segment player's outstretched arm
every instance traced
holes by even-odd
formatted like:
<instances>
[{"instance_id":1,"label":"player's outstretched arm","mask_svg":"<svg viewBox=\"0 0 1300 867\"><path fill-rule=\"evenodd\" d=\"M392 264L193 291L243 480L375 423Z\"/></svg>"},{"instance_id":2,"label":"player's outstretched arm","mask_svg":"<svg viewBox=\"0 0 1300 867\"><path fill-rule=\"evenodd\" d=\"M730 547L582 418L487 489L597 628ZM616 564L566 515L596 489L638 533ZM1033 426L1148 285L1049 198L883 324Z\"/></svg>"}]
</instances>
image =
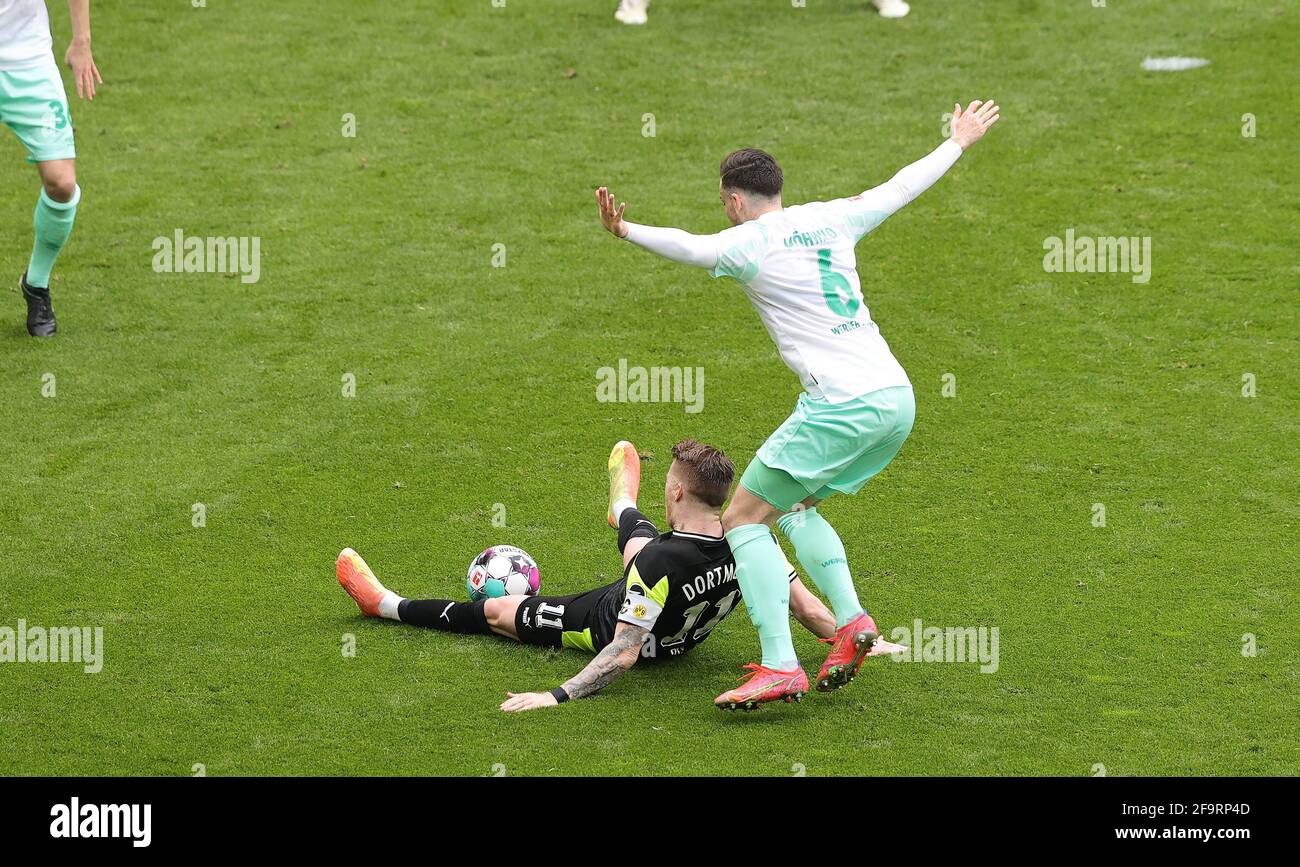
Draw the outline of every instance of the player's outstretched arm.
<instances>
[{"instance_id":1,"label":"player's outstretched arm","mask_svg":"<svg viewBox=\"0 0 1300 867\"><path fill-rule=\"evenodd\" d=\"M806 588L797 577L790 584L789 608L791 613L802 625L819 638L833 638L836 631L836 620L834 615L821 599Z\"/></svg>"},{"instance_id":2,"label":"player's outstretched arm","mask_svg":"<svg viewBox=\"0 0 1300 867\"><path fill-rule=\"evenodd\" d=\"M626 622L618 622L612 641L596 655L583 670L560 687L569 699L583 698L593 694L615 680L635 665L641 653L641 647L648 630ZM552 692L514 694L507 692L508 699L501 704L501 711L514 712L529 710L558 704L560 699Z\"/></svg>"},{"instance_id":3,"label":"player's outstretched arm","mask_svg":"<svg viewBox=\"0 0 1300 867\"><path fill-rule=\"evenodd\" d=\"M627 203L618 203L614 195L605 187L600 187L595 194L599 208L601 223L607 231L619 238L628 240L670 260L685 264L712 269L718 264L719 244L715 235L704 236L692 234L679 229L646 226L624 221L623 216Z\"/></svg>"},{"instance_id":4,"label":"player's outstretched arm","mask_svg":"<svg viewBox=\"0 0 1300 867\"><path fill-rule=\"evenodd\" d=\"M999 118L999 108L994 100L983 101L974 99L964 111L958 103L954 105L951 140L957 143L964 151L981 138L984 134Z\"/></svg>"},{"instance_id":5,"label":"player's outstretched arm","mask_svg":"<svg viewBox=\"0 0 1300 867\"><path fill-rule=\"evenodd\" d=\"M994 101L974 100L963 110L959 104L955 105L952 122L952 136L928 155L900 170L888 181L863 193L852 201L856 210L875 214L877 223L912 201L941 178L966 149L978 141L999 117L998 107Z\"/></svg>"},{"instance_id":6,"label":"player's outstretched arm","mask_svg":"<svg viewBox=\"0 0 1300 867\"><path fill-rule=\"evenodd\" d=\"M95 94L95 85L103 81L93 59L91 48L90 13L89 8L90 0L68 0L68 4L73 34L71 42L65 56L65 62L72 70L78 96L93 101Z\"/></svg>"}]
</instances>

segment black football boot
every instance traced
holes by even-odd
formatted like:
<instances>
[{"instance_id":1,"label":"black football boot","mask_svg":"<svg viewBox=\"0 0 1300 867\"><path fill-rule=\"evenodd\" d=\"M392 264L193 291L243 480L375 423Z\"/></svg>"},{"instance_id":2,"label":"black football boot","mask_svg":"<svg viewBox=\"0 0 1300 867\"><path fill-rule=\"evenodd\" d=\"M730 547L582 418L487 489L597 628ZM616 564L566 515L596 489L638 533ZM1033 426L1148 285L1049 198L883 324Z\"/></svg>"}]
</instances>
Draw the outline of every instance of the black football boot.
<instances>
[{"instance_id":1,"label":"black football boot","mask_svg":"<svg viewBox=\"0 0 1300 867\"><path fill-rule=\"evenodd\" d=\"M36 337L44 337L53 336L57 330L57 323L52 307L49 288L40 289L27 284L25 272L20 281L22 292L27 305L27 329L30 335Z\"/></svg>"}]
</instances>

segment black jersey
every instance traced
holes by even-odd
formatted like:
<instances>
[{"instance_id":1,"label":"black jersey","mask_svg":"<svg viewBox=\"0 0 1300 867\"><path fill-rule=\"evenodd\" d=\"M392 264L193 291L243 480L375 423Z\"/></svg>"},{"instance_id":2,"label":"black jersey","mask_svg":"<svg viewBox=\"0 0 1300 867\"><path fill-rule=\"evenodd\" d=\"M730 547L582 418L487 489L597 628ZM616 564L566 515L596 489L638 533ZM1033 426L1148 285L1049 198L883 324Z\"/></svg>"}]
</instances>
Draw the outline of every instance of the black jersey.
<instances>
[{"instance_id":1,"label":"black jersey","mask_svg":"<svg viewBox=\"0 0 1300 867\"><path fill-rule=\"evenodd\" d=\"M718 624L741 603L741 590L735 578L736 563L725 538L669 531L650 541L626 567L623 580L607 587L599 605L602 625L607 624L611 634L618 620L651 630L642 654L644 660L665 660L683 654L705 639Z\"/></svg>"}]
</instances>

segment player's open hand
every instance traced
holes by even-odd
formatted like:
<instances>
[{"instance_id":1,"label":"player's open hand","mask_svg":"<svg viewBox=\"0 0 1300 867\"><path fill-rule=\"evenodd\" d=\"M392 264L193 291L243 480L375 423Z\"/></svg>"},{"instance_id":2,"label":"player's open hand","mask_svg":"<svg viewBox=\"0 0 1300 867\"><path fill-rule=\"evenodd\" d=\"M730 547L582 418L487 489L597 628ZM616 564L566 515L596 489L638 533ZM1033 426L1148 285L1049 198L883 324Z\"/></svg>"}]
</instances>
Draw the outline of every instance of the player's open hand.
<instances>
[{"instance_id":1,"label":"player's open hand","mask_svg":"<svg viewBox=\"0 0 1300 867\"><path fill-rule=\"evenodd\" d=\"M982 137L985 133L999 118L999 109L995 101L973 100L964 111L958 103L954 107L952 121L952 138L965 150Z\"/></svg>"},{"instance_id":2,"label":"player's open hand","mask_svg":"<svg viewBox=\"0 0 1300 867\"><path fill-rule=\"evenodd\" d=\"M627 227L623 220L623 214L626 208L626 203L617 204L614 195L605 187L600 187L594 192L598 203L602 225L610 232L620 238L626 238L628 233Z\"/></svg>"},{"instance_id":3,"label":"player's open hand","mask_svg":"<svg viewBox=\"0 0 1300 867\"><path fill-rule=\"evenodd\" d=\"M557 705L558 703L555 697L548 692L540 693L535 692L518 694L507 692L508 699L501 704L500 710L507 712L518 712Z\"/></svg>"},{"instance_id":4,"label":"player's open hand","mask_svg":"<svg viewBox=\"0 0 1300 867\"><path fill-rule=\"evenodd\" d=\"M93 101L95 94L96 84L104 82L95 64L89 42L74 40L70 45L65 55L65 62L72 70L78 96Z\"/></svg>"},{"instance_id":5,"label":"player's open hand","mask_svg":"<svg viewBox=\"0 0 1300 867\"><path fill-rule=\"evenodd\" d=\"M868 652L866 656L883 656L904 653L909 649L906 646L888 641L879 637Z\"/></svg>"}]
</instances>

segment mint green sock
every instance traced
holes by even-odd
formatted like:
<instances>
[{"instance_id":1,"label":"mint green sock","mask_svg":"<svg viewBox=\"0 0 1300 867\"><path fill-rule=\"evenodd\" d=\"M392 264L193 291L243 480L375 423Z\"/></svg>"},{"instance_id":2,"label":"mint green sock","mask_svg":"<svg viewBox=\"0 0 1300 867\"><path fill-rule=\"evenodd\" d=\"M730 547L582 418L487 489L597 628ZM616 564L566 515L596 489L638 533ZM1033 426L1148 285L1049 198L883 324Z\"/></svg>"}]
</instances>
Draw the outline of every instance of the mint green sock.
<instances>
[{"instance_id":1,"label":"mint green sock","mask_svg":"<svg viewBox=\"0 0 1300 867\"><path fill-rule=\"evenodd\" d=\"M795 547L797 557L821 592L827 597L835 614L837 628L844 626L863 611L856 594L843 545L834 528L813 507L800 511L787 513L778 520L778 526Z\"/></svg>"},{"instance_id":2,"label":"mint green sock","mask_svg":"<svg viewBox=\"0 0 1300 867\"><path fill-rule=\"evenodd\" d=\"M42 188L33 218L35 240L27 271L27 284L39 288L47 288L54 263L70 236L81 192L78 185L71 200L65 203L55 202Z\"/></svg>"},{"instance_id":3,"label":"mint green sock","mask_svg":"<svg viewBox=\"0 0 1300 867\"><path fill-rule=\"evenodd\" d=\"M759 634L762 651L762 666L776 670L788 672L798 665L789 627L789 579L784 558L769 529L762 524L748 524L733 529L725 534L737 563L736 576L752 622Z\"/></svg>"}]
</instances>

